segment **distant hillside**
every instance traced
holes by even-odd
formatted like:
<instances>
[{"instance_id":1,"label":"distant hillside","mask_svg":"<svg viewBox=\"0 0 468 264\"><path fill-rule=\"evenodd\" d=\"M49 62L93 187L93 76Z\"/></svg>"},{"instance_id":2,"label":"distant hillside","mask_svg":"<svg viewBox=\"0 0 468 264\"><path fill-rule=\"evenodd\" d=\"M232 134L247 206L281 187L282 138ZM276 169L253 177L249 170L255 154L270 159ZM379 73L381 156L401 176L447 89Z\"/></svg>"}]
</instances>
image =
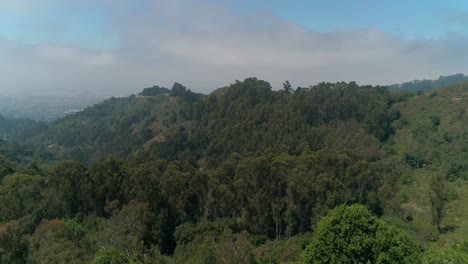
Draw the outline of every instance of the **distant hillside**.
<instances>
[{"instance_id":1,"label":"distant hillside","mask_svg":"<svg viewBox=\"0 0 468 264\"><path fill-rule=\"evenodd\" d=\"M7 141L16 140L20 140L26 138L35 134L47 128L47 124L44 122L39 122L29 119L18 119L5 117L0 114L0 140Z\"/></svg>"},{"instance_id":2,"label":"distant hillside","mask_svg":"<svg viewBox=\"0 0 468 264\"><path fill-rule=\"evenodd\" d=\"M413 93L416 93L420 91L426 91L439 88L446 87L452 85L463 83L468 81L468 76L467 76L460 73L452 75L446 76L441 76L435 80L416 80L399 84L388 85L388 89L391 91L405 91Z\"/></svg>"},{"instance_id":3,"label":"distant hillside","mask_svg":"<svg viewBox=\"0 0 468 264\"><path fill-rule=\"evenodd\" d=\"M23 145L19 145L16 141L22 141L27 138L37 134L47 129L47 124L44 122L38 122L33 120L25 119L19 119L7 118L0 115L0 160L2 156L12 161L19 163L25 163L30 162L32 157L34 153L32 147Z\"/></svg>"}]
</instances>

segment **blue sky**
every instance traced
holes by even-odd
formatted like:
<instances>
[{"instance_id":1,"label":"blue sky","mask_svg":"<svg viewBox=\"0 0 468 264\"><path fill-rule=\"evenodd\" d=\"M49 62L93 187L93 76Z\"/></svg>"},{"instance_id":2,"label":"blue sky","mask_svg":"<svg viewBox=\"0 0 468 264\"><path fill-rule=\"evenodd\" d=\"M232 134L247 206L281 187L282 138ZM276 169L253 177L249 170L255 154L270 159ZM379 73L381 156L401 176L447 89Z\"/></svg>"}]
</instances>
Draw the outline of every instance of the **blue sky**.
<instances>
[{"instance_id":1,"label":"blue sky","mask_svg":"<svg viewBox=\"0 0 468 264\"><path fill-rule=\"evenodd\" d=\"M6 9L0 10L0 37L11 39L11 40L28 44L55 43L60 43L92 48L110 48L118 46L118 40L116 36L107 30L109 27L109 18L102 7L96 6L85 8L79 8L71 10L68 6L58 3L53 5L41 7L34 7L38 10L24 10Z\"/></svg>"},{"instance_id":2,"label":"blue sky","mask_svg":"<svg viewBox=\"0 0 468 264\"><path fill-rule=\"evenodd\" d=\"M245 77L256 76L271 82L275 88L288 78L294 84L304 86L323 81L357 81L361 83L384 84L427 78L460 72L468 74L468 53L465 48L468 43L468 1L414 1L330 0L326 1L234 0L80 0L1 0L0 5L0 68L4 73L0 78L0 92L55 92L98 91L110 94L135 92L148 85L159 84L169 86L176 81L183 82L195 91L207 92Z\"/></svg>"},{"instance_id":3,"label":"blue sky","mask_svg":"<svg viewBox=\"0 0 468 264\"><path fill-rule=\"evenodd\" d=\"M382 30L409 38L417 38L421 37L438 38L450 31L461 31L460 24L456 21L451 21L449 18L455 15L460 15L467 11L468 2L464 1L438 1L432 0L418 1L396 0L388 1L356 0L346 1L340 0L318 1L308 1L304 0L294 1L275 1L256 1L259 7L266 7L270 2L276 3L270 7L272 12L286 19L292 20L311 29L323 31L337 30L373 28Z\"/></svg>"}]
</instances>

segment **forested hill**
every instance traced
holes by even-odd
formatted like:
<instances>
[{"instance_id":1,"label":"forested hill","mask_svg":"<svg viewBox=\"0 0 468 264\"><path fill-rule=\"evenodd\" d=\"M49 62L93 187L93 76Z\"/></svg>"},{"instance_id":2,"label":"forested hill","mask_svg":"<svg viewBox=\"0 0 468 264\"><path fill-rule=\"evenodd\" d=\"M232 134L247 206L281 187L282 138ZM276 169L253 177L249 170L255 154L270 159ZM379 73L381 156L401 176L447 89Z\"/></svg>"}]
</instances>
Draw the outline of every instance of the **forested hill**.
<instances>
[{"instance_id":1,"label":"forested hill","mask_svg":"<svg viewBox=\"0 0 468 264\"><path fill-rule=\"evenodd\" d=\"M350 149L367 159L375 158L378 154L379 142L385 141L393 132L391 122L399 117L399 113L389 109L394 102L401 99L399 95L393 95L382 87L359 86L354 83L324 83L308 88L301 88L295 91L289 89L273 91L268 83L254 78L250 78L218 90L207 96L196 95L177 83L172 90L156 87L146 89L138 96L132 96L125 98L113 98L53 123L48 130L28 141L60 159L75 159L83 161L94 161L103 159L110 155L123 158L136 155L140 157L174 159L183 155L189 155L195 159L208 165L216 165L234 153L243 154L268 152L297 154L309 150L315 151L325 147L344 149Z\"/></svg>"},{"instance_id":2,"label":"forested hill","mask_svg":"<svg viewBox=\"0 0 468 264\"><path fill-rule=\"evenodd\" d=\"M468 200L467 125L468 83L414 95L404 92L390 92L384 87L360 86L355 83L324 83L294 90L287 81L282 90L272 91L270 83L249 77L206 95L195 94L177 82L172 89L156 86L145 89L137 96L114 98L52 123L45 130L21 143L31 147L30 164L26 166L0 156L0 263L375 263L468 263L468 237L466 204ZM20 144L11 147L25 148Z\"/></svg>"},{"instance_id":3,"label":"forested hill","mask_svg":"<svg viewBox=\"0 0 468 264\"><path fill-rule=\"evenodd\" d=\"M445 76L441 76L435 80L416 80L408 82L405 82L401 84L397 84L389 85L388 88L391 91L405 91L415 93L426 91L449 86L463 83L468 81L468 77L463 74L459 73L453 75Z\"/></svg>"}]
</instances>

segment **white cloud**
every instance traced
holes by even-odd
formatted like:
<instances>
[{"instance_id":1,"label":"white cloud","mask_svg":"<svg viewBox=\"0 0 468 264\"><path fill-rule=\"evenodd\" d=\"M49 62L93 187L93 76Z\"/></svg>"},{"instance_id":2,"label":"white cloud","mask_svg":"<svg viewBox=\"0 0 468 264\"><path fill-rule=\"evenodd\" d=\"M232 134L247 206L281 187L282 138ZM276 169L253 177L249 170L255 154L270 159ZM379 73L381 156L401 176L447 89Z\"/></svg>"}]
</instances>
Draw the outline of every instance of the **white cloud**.
<instances>
[{"instance_id":1,"label":"white cloud","mask_svg":"<svg viewBox=\"0 0 468 264\"><path fill-rule=\"evenodd\" d=\"M112 20L113 30L119 34L122 48L111 50L93 50L46 43L34 47L0 39L0 71L8 73L8 78L0 78L0 91L9 89L24 90L56 90L73 91L98 89L118 93L135 93L141 88L154 84L169 86L175 81L181 82L196 91L207 92L230 83L237 79L253 76L269 81L277 88L287 78L295 85L303 86L323 81L357 81L361 83L386 84L424 78L431 78L458 72L468 72L468 37L449 33L441 39L404 39L376 29L346 30L327 32L317 32L262 12L242 14L231 11L223 3L207 0L147 1L144 6L136 6L132 0L102 1ZM81 5L91 4L89 0L82 0Z\"/></svg>"},{"instance_id":2,"label":"white cloud","mask_svg":"<svg viewBox=\"0 0 468 264\"><path fill-rule=\"evenodd\" d=\"M0 3L0 9L15 12L33 12L44 7L52 4L58 0L1 0Z\"/></svg>"},{"instance_id":3,"label":"white cloud","mask_svg":"<svg viewBox=\"0 0 468 264\"><path fill-rule=\"evenodd\" d=\"M69 63L77 65L90 66L109 66L116 63L116 59L114 55L110 53L92 51L83 49L60 46L41 46L37 48L37 53L39 56L47 61L54 62L62 62Z\"/></svg>"}]
</instances>

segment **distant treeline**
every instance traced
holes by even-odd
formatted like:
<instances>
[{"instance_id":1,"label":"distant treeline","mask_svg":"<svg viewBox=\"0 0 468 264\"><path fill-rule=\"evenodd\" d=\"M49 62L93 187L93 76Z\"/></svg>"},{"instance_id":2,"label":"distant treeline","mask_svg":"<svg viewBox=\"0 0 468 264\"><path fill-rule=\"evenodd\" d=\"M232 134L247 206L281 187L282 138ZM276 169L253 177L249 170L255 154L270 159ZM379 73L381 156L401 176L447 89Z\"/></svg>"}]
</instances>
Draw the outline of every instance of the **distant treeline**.
<instances>
[{"instance_id":1,"label":"distant treeline","mask_svg":"<svg viewBox=\"0 0 468 264\"><path fill-rule=\"evenodd\" d=\"M463 74L459 73L453 75L445 76L441 76L435 80L416 80L408 82L405 82L401 84L394 84L388 86L389 90L394 91L399 91L399 90L408 92L415 93L422 91L426 91L435 89L463 83L468 81L468 77Z\"/></svg>"}]
</instances>

